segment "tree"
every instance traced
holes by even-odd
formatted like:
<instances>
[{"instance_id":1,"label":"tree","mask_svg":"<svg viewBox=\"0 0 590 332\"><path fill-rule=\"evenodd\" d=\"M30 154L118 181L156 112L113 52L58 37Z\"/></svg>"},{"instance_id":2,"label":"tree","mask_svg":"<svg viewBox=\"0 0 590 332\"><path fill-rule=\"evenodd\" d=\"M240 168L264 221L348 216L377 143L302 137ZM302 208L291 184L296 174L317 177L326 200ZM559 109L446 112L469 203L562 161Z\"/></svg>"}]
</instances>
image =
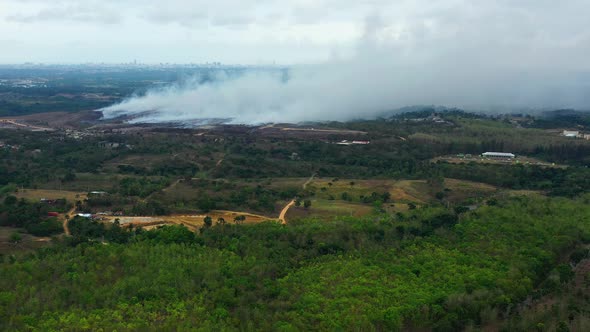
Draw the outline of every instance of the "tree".
<instances>
[{"instance_id":1,"label":"tree","mask_svg":"<svg viewBox=\"0 0 590 332\"><path fill-rule=\"evenodd\" d=\"M20 242L21 242L22 238L21 234L17 232L13 232L10 236L10 242L16 244Z\"/></svg>"},{"instance_id":2,"label":"tree","mask_svg":"<svg viewBox=\"0 0 590 332\"><path fill-rule=\"evenodd\" d=\"M307 199L308 200L304 200L304 208L307 209L310 207L311 207L312 203L311 200Z\"/></svg>"},{"instance_id":3,"label":"tree","mask_svg":"<svg viewBox=\"0 0 590 332\"><path fill-rule=\"evenodd\" d=\"M212 218L210 216L206 216L203 221L204 221L204 225L206 228L210 228L212 225Z\"/></svg>"},{"instance_id":4,"label":"tree","mask_svg":"<svg viewBox=\"0 0 590 332\"><path fill-rule=\"evenodd\" d=\"M352 181L349 183L351 188L356 184L354 183L356 182Z\"/></svg>"},{"instance_id":5,"label":"tree","mask_svg":"<svg viewBox=\"0 0 590 332\"><path fill-rule=\"evenodd\" d=\"M244 222L246 219L246 217L242 215L238 216L237 215L234 219L234 221L236 224L240 224Z\"/></svg>"},{"instance_id":6,"label":"tree","mask_svg":"<svg viewBox=\"0 0 590 332\"><path fill-rule=\"evenodd\" d=\"M4 203L6 205L15 205L17 202L17 197L10 195L5 198Z\"/></svg>"},{"instance_id":7,"label":"tree","mask_svg":"<svg viewBox=\"0 0 590 332\"><path fill-rule=\"evenodd\" d=\"M202 195L200 199L197 201L197 205L199 209L205 212L205 213L210 211L211 210L215 209L216 205L215 201L208 196L206 195Z\"/></svg>"},{"instance_id":8,"label":"tree","mask_svg":"<svg viewBox=\"0 0 590 332\"><path fill-rule=\"evenodd\" d=\"M490 199L485 203L489 206L495 206L499 203L498 202L496 198L492 198Z\"/></svg>"},{"instance_id":9,"label":"tree","mask_svg":"<svg viewBox=\"0 0 590 332\"><path fill-rule=\"evenodd\" d=\"M341 199L343 200L350 201L352 200L352 198L347 192L343 192L341 195Z\"/></svg>"},{"instance_id":10,"label":"tree","mask_svg":"<svg viewBox=\"0 0 590 332\"><path fill-rule=\"evenodd\" d=\"M377 200L373 202L374 213L375 212L377 214L385 212L385 210L383 208L383 202L379 200Z\"/></svg>"},{"instance_id":11,"label":"tree","mask_svg":"<svg viewBox=\"0 0 590 332\"><path fill-rule=\"evenodd\" d=\"M70 182L76 180L76 176L74 172L71 169L67 171L67 172L61 180L63 182Z\"/></svg>"},{"instance_id":12,"label":"tree","mask_svg":"<svg viewBox=\"0 0 590 332\"><path fill-rule=\"evenodd\" d=\"M226 222L224 218L223 217L219 217L217 220L217 223L221 225L225 225Z\"/></svg>"}]
</instances>

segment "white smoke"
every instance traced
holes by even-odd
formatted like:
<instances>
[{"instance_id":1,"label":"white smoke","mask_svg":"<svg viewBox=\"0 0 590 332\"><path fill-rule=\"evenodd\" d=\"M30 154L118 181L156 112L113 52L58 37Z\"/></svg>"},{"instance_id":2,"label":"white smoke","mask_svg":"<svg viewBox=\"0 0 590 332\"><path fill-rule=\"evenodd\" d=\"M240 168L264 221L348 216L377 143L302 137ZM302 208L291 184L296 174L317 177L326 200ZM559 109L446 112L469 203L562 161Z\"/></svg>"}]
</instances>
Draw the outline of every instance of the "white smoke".
<instances>
[{"instance_id":1,"label":"white smoke","mask_svg":"<svg viewBox=\"0 0 590 332\"><path fill-rule=\"evenodd\" d=\"M189 122L200 119L222 119L227 122L249 124L333 120L343 121L360 118L374 118L386 111L413 105L436 105L482 111L565 108L589 109L590 103L589 65L584 61L589 39L564 45L551 44L532 47L529 42L515 42L511 39L484 39L471 31L442 37L422 26L404 34L392 36L378 18L372 17L367 21L365 34L358 44L354 55L344 60L334 60L319 64L289 68L287 80L281 72L253 70L236 77L220 74L211 82L200 84L198 78L189 84L148 91L144 96L131 98L101 110L107 119L122 115L132 116L135 122Z\"/></svg>"}]
</instances>

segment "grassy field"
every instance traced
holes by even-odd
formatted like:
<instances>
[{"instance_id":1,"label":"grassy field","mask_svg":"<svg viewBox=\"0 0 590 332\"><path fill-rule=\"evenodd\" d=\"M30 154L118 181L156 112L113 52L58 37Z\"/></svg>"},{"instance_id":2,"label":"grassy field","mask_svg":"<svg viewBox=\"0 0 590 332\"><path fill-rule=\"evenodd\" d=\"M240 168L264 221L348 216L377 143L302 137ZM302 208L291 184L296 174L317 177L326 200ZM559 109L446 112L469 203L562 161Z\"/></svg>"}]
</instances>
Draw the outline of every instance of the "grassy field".
<instances>
[{"instance_id":1,"label":"grassy field","mask_svg":"<svg viewBox=\"0 0 590 332\"><path fill-rule=\"evenodd\" d=\"M477 200L481 200L494 194L497 192L497 188L493 186L487 184L481 183L462 180L450 179L445 179L444 186L451 190L447 192L446 197L447 200L453 203L458 203L470 198Z\"/></svg>"},{"instance_id":2,"label":"grassy field","mask_svg":"<svg viewBox=\"0 0 590 332\"><path fill-rule=\"evenodd\" d=\"M374 192L380 195L386 192L390 194L390 200L383 203L383 209L389 213L403 212L408 210L409 202L418 206L439 201L435 197L436 191L445 190L445 201L452 203L460 203L468 201L482 201L491 196L498 194L497 187L482 183L445 178L442 188L435 190L425 180L353 179L321 178L317 177L307 185L306 192L312 203L312 207L307 210L302 207L292 207L285 217L289 220L306 217L326 217L346 215L360 216L371 213L374 208L372 203L363 203L361 196L369 197ZM260 183L276 189L301 186L309 178L282 178L261 180ZM345 192L350 199L343 200L342 196ZM276 202L283 205L287 202Z\"/></svg>"},{"instance_id":3,"label":"grassy field","mask_svg":"<svg viewBox=\"0 0 590 332\"><path fill-rule=\"evenodd\" d=\"M69 202L75 202L83 198L86 194L85 192L60 190L40 189L19 189L15 196L18 198L22 198L27 199L33 201L38 201L43 198L50 199L58 199L65 198Z\"/></svg>"},{"instance_id":4,"label":"grassy field","mask_svg":"<svg viewBox=\"0 0 590 332\"><path fill-rule=\"evenodd\" d=\"M429 186L425 180L386 180L330 179L315 179L308 187L309 190L315 192L314 197L322 199L340 199L343 193L347 193L351 197L353 202L360 202L360 196L370 196L373 192L380 194L387 192L390 194L390 200L395 203L405 203L424 204L435 200L433 189ZM445 179L443 186L446 190L446 199L452 202L459 202L467 198L475 198L486 197L496 192L497 188L486 184L468 181L452 179Z\"/></svg>"},{"instance_id":5,"label":"grassy field","mask_svg":"<svg viewBox=\"0 0 590 332\"><path fill-rule=\"evenodd\" d=\"M458 164L475 162L474 163L486 164L507 165L534 165L546 167L559 168L565 168L568 166L548 162L535 158L519 156L513 159L503 160L497 160L489 158L485 158L478 156L474 156L469 158L465 158L454 156L442 156L431 159L432 162L445 161L443 162Z\"/></svg>"},{"instance_id":6,"label":"grassy field","mask_svg":"<svg viewBox=\"0 0 590 332\"><path fill-rule=\"evenodd\" d=\"M338 200L337 200L311 199L312 204L310 208L306 209L302 206L298 207L294 206L290 208L286 215L288 221L301 218L314 217L324 217L347 216L363 216L369 214L373 211L372 207L364 204L354 203Z\"/></svg>"},{"instance_id":7,"label":"grassy field","mask_svg":"<svg viewBox=\"0 0 590 332\"><path fill-rule=\"evenodd\" d=\"M6 227L0 227L0 254L9 254L24 253L32 251L39 248L45 247L51 244L51 239L47 237L36 237L29 234L21 233L16 228ZM11 237L13 233L18 233L22 239L17 243L12 243Z\"/></svg>"},{"instance_id":8,"label":"grassy field","mask_svg":"<svg viewBox=\"0 0 590 332\"><path fill-rule=\"evenodd\" d=\"M360 201L360 196L369 196L374 192L380 194L388 192L391 196L391 200L396 201L422 203L429 199L428 195L424 195L423 181L368 180L348 179L328 179L323 178L315 180L308 185L307 189L314 192L317 198L328 199L340 199L344 193L348 194L355 201Z\"/></svg>"}]
</instances>

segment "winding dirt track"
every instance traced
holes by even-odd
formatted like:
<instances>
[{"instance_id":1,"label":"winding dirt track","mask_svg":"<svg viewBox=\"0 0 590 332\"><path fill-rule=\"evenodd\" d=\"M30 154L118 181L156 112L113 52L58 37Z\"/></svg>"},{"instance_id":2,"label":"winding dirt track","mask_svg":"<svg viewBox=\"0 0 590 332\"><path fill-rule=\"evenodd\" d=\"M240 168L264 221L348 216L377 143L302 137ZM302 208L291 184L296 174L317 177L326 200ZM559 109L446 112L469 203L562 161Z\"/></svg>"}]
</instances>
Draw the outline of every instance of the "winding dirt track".
<instances>
[{"instance_id":1,"label":"winding dirt track","mask_svg":"<svg viewBox=\"0 0 590 332\"><path fill-rule=\"evenodd\" d=\"M302 188L305 190L308 184L311 183L316 175L315 173L313 174L312 174L310 178L303 184Z\"/></svg>"},{"instance_id":2,"label":"winding dirt track","mask_svg":"<svg viewBox=\"0 0 590 332\"><path fill-rule=\"evenodd\" d=\"M292 207L295 203L296 199L292 199L282 210L279 216L279 219L283 225L287 223L285 217L290 207ZM316 175L315 173L311 175L311 177L301 186L305 190L308 184L312 182Z\"/></svg>"},{"instance_id":3,"label":"winding dirt track","mask_svg":"<svg viewBox=\"0 0 590 332\"><path fill-rule=\"evenodd\" d=\"M61 216L63 218L63 222L62 226L66 235L69 236L71 235L68 224L70 219L71 219L75 216L76 212L76 204L74 204L74 206L67 212ZM83 200L87 198L87 194L80 194L79 199L83 201Z\"/></svg>"},{"instance_id":4,"label":"winding dirt track","mask_svg":"<svg viewBox=\"0 0 590 332\"><path fill-rule=\"evenodd\" d=\"M295 204L295 199L293 199L283 208L279 216L279 220L280 220L282 224L286 224L286 221L285 216L289 209L289 208Z\"/></svg>"},{"instance_id":5,"label":"winding dirt track","mask_svg":"<svg viewBox=\"0 0 590 332\"><path fill-rule=\"evenodd\" d=\"M67 236L70 236L71 234L68 225L69 219L71 219L74 214L75 214L76 208L75 206L67 212L65 214L63 217L63 224L62 224L64 231ZM70 217L68 218L66 216L66 215Z\"/></svg>"}]
</instances>

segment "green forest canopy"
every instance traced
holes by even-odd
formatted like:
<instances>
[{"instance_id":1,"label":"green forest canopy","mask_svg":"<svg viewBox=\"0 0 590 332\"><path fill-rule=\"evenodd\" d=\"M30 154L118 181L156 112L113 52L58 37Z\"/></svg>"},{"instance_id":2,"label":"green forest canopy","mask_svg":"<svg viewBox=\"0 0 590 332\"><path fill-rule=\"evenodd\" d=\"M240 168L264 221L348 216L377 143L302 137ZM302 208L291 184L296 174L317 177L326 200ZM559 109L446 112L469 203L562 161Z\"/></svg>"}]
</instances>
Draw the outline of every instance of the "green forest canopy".
<instances>
[{"instance_id":1,"label":"green forest canopy","mask_svg":"<svg viewBox=\"0 0 590 332\"><path fill-rule=\"evenodd\" d=\"M181 227L166 227L148 232L134 231L105 243L88 232L75 235L70 244L42 251L21 259L5 258L0 271L0 330L57 330L61 329L148 330L186 329L211 330L394 330L412 326L448 330L487 323L483 313L495 309L503 312L523 300L558 263L558 258L581 244L590 242L590 196L574 200L559 198L513 198L459 216L439 207L414 210L405 214L340 219L330 222L310 220L287 225L268 223L257 225L218 225L196 235Z\"/></svg>"}]
</instances>

